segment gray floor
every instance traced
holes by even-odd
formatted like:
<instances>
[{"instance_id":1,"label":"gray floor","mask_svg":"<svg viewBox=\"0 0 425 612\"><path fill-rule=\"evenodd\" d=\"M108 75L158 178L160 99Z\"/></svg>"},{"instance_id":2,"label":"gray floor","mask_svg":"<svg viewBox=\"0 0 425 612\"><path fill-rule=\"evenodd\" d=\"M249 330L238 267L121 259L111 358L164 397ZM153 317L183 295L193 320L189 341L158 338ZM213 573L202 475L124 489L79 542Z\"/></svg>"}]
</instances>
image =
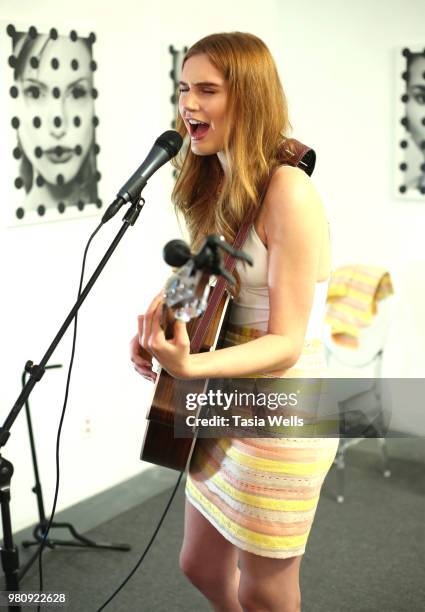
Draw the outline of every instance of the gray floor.
<instances>
[{"instance_id":1,"label":"gray floor","mask_svg":"<svg viewBox=\"0 0 425 612\"><path fill-rule=\"evenodd\" d=\"M346 498L343 504L336 504L336 468L332 468L325 482L307 548L301 566L302 612L372 612L383 610L387 612L423 612L425 597L425 439L396 439L387 440L392 472L391 479L384 479L380 472L379 452L376 440L364 440L346 452ZM150 538L166 504L178 473L154 468L137 477L59 514L57 520L70 520L78 530L96 540L126 541L132 544L132 552L122 552L59 548L44 555L45 590L66 590L70 597L69 612L97 610L133 567ZM143 564L124 589L106 609L113 611L206 611L211 609L200 594L187 582L178 569L178 557L182 534L184 498L184 482L180 488L158 536ZM33 566L22 582L22 591L38 587L37 567ZM17 542L28 537L28 532L17 534ZM24 549L21 553L21 566L29 554ZM209 560L206 550L205 563Z\"/></svg>"}]
</instances>

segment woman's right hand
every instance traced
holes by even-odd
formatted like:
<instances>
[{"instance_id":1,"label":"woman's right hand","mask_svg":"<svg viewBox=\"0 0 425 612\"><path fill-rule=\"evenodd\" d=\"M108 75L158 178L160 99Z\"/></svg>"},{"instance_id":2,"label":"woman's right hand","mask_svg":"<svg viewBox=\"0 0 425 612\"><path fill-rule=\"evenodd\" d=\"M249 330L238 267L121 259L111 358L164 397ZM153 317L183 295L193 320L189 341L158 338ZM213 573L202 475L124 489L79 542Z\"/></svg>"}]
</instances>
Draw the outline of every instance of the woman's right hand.
<instances>
[{"instance_id":1,"label":"woman's right hand","mask_svg":"<svg viewBox=\"0 0 425 612\"><path fill-rule=\"evenodd\" d=\"M154 382L156 379L157 374L152 369L152 355L147 350L142 347L140 342L143 331L143 327L144 315L138 315L138 332L132 339L130 343L130 358L134 365L135 370L145 378Z\"/></svg>"}]
</instances>

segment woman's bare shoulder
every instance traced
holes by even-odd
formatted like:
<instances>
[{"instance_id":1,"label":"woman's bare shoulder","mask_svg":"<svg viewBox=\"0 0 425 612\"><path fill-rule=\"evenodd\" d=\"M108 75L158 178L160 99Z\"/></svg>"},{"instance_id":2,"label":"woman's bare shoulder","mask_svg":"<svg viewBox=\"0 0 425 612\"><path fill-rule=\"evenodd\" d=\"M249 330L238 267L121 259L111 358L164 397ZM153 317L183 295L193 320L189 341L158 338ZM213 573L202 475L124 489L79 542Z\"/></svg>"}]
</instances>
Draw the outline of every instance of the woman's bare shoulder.
<instances>
[{"instance_id":1,"label":"woman's bare shoulder","mask_svg":"<svg viewBox=\"0 0 425 612\"><path fill-rule=\"evenodd\" d=\"M300 168L287 165L282 165L275 170L270 180L256 224L256 229L259 236L267 243L267 228L275 224L277 219L281 220L290 213L292 209L300 208L304 209L308 208L316 214L322 214L324 210L322 202L318 193L313 183L308 175Z\"/></svg>"},{"instance_id":2,"label":"woman's bare shoulder","mask_svg":"<svg viewBox=\"0 0 425 612\"><path fill-rule=\"evenodd\" d=\"M301 188L310 188L314 186L310 178L306 173L306 172L298 167L289 165L281 165L274 171L270 181L266 195L266 197L278 190L284 189L288 191Z\"/></svg>"}]
</instances>

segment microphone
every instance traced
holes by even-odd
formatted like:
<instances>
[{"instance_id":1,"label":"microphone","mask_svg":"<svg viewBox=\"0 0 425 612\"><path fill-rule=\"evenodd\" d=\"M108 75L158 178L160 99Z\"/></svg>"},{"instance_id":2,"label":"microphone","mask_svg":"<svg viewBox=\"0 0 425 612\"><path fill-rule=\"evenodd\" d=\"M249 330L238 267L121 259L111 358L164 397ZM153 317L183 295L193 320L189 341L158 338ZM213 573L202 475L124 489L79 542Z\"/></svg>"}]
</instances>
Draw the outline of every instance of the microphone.
<instances>
[{"instance_id":1,"label":"microphone","mask_svg":"<svg viewBox=\"0 0 425 612\"><path fill-rule=\"evenodd\" d=\"M130 178L117 193L117 197L105 212L102 218L102 223L105 223L113 217L126 202L135 202L151 176L162 166L177 154L182 146L183 140L179 133L173 130L169 130L160 135L156 140L147 157Z\"/></svg>"},{"instance_id":2,"label":"microphone","mask_svg":"<svg viewBox=\"0 0 425 612\"><path fill-rule=\"evenodd\" d=\"M175 239L168 242L165 246L163 250L163 258L168 265L179 268L185 264L191 257L191 252L189 246L183 240Z\"/></svg>"}]
</instances>

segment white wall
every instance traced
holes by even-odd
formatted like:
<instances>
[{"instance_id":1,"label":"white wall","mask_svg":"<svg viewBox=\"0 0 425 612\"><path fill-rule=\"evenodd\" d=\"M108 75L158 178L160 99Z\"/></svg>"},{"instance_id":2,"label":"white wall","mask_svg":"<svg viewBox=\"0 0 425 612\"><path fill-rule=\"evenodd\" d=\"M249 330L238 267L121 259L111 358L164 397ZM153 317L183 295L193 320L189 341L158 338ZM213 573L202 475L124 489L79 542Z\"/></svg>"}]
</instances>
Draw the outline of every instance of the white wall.
<instances>
[{"instance_id":1,"label":"white wall","mask_svg":"<svg viewBox=\"0 0 425 612\"><path fill-rule=\"evenodd\" d=\"M119 3L76 0L66 14L63 3L47 0L37 3L37 13L31 0L1 0L0 19L49 26L88 27L97 33L95 53L99 68L95 75L99 96L95 108L101 120L98 136L100 146L101 196L105 202L112 200L119 186L140 163L158 134L169 128L171 117L168 44L180 47L214 31L233 30L249 31L263 38L276 57L289 100L294 136L317 149L318 159L314 179L324 199L332 227L334 266L357 261L388 266L393 273L395 288L402 298L390 365L392 375L409 375L409 367L417 366L422 347L410 345L405 333L411 320L408 305L421 285L410 282L410 294L404 294L403 275L413 261L423 261L424 214L422 205L401 203L392 198L392 130L393 46L420 40L425 8L422 3L391 0L371 3L303 0L297 2L265 0L261 3L236 0L232 3L219 0L208 6L190 0L181 6L168 1L154 2L123 0ZM136 226L130 229L81 311L74 371L61 445L61 485L58 508L65 507L148 468L138 460L151 387L134 373L128 359L128 341L135 332L136 314L142 312L169 272L160 257L164 242L179 235L169 198L172 185L171 173L164 168L151 179L144 193L147 203ZM21 369L28 358L38 362L75 299L84 244L95 225L95 218L0 230L0 249L2 298L0 324L1 415L3 420L19 393ZM51 504L55 473L54 460L55 435L63 400L66 372L71 346L70 331L50 361L64 363L64 369L47 373L30 398L47 510ZM14 464L12 515L16 530L36 520L36 505L30 490L33 482L24 413L20 414L4 453ZM91 249L89 269L97 262L121 224L119 215L105 227ZM8 197L5 176L0 189L1 202ZM91 422L92 434L83 435L86 418Z\"/></svg>"},{"instance_id":2,"label":"white wall","mask_svg":"<svg viewBox=\"0 0 425 612\"><path fill-rule=\"evenodd\" d=\"M316 149L318 158L314 178L326 205L331 226L334 267L356 262L386 267L391 271L395 292L395 315L388 343L383 376L402 377L425 376L425 350L416 341L425 334L424 318L412 315L412 304L423 303L423 281L425 274L425 208L423 202L397 200L393 195L394 157L397 151L394 133L395 85L395 64L397 48L417 44L425 45L423 26L425 15L425 3L419 0L384 0L351 2L336 0L311 1L301 0L296 2L278 1L281 49L279 57L282 77L289 96L294 133L300 139ZM416 282L411 282L413 269Z\"/></svg>"}]
</instances>

